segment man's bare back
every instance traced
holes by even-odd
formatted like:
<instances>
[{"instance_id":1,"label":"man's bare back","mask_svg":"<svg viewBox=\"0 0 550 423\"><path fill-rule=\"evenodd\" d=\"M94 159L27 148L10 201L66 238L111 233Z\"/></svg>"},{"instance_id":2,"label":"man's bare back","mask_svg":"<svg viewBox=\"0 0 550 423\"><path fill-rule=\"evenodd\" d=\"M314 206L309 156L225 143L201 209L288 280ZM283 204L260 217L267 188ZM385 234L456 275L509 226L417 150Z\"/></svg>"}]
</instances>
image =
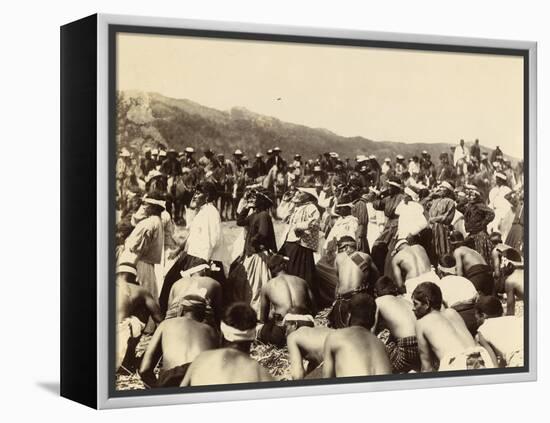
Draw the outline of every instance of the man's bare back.
<instances>
[{"instance_id":1,"label":"man's bare back","mask_svg":"<svg viewBox=\"0 0 550 423\"><path fill-rule=\"evenodd\" d=\"M313 295L309 286L306 281L298 277L286 274L280 274L270 280L262 287L261 302L261 312L262 321L267 321L272 314L277 314L282 317L286 315L289 309L293 307L302 307L314 314L314 306Z\"/></svg>"},{"instance_id":2,"label":"man's bare back","mask_svg":"<svg viewBox=\"0 0 550 423\"><path fill-rule=\"evenodd\" d=\"M379 323L386 327L395 338L404 338L417 335L415 327L416 323L416 317L413 311L411 302L400 296L388 295L384 295L375 299L380 319Z\"/></svg>"},{"instance_id":3,"label":"man's bare back","mask_svg":"<svg viewBox=\"0 0 550 423\"><path fill-rule=\"evenodd\" d=\"M457 274L460 276L464 276L472 266L481 264L485 265L487 264L483 256L473 249L465 246L460 246L454 250L453 254L456 260Z\"/></svg>"},{"instance_id":4,"label":"man's bare back","mask_svg":"<svg viewBox=\"0 0 550 423\"><path fill-rule=\"evenodd\" d=\"M459 353L476 345L461 316L453 309L445 309L443 312L433 311L418 320L416 326L416 331L423 368L424 371L428 359L427 355L432 352L438 360L442 360L446 355Z\"/></svg>"},{"instance_id":5,"label":"man's bare back","mask_svg":"<svg viewBox=\"0 0 550 423\"><path fill-rule=\"evenodd\" d=\"M216 350L206 351L200 354L193 362L189 368L180 386L190 386L220 384L241 383L273 381L273 377L256 361L251 358L246 354L233 348L222 348Z\"/></svg>"},{"instance_id":6,"label":"man's bare back","mask_svg":"<svg viewBox=\"0 0 550 423\"><path fill-rule=\"evenodd\" d=\"M357 326L336 330L328 335L324 347L324 355L323 376L327 378L334 377L363 376L369 375L392 374L392 368L383 343L367 329Z\"/></svg>"},{"instance_id":7,"label":"man's bare back","mask_svg":"<svg viewBox=\"0 0 550 423\"><path fill-rule=\"evenodd\" d=\"M419 245L406 245L397 252L392 259L392 266L394 273L396 283L401 287L405 281L427 273L431 271L431 264L428 256L424 248Z\"/></svg>"},{"instance_id":8,"label":"man's bare back","mask_svg":"<svg viewBox=\"0 0 550 423\"><path fill-rule=\"evenodd\" d=\"M221 284L212 278L204 276L193 276L179 279L172 287L170 293L168 304L168 310L173 304L173 302L188 295L198 295L201 291L205 290L202 296L210 301L215 311L219 313L222 307L222 289Z\"/></svg>"},{"instance_id":9,"label":"man's bare back","mask_svg":"<svg viewBox=\"0 0 550 423\"><path fill-rule=\"evenodd\" d=\"M216 332L210 325L187 318L183 317L176 318L165 320L157 330L161 330L163 358L163 367L167 369L183 364L192 362L201 352L219 347L219 336Z\"/></svg>"},{"instance_id":10,"label":"man's bare back","mask_svg":"<svg viewBox=\"0 0 550 423\"><path fill-rule=\"evenodd\" d=\"M337 253L335 260L335 266L339 281L336 290L336 295L342 295L376 280L378 276L378 273L370 256L365 253L357 251L353 253L359 256L365 263L366 271L363 271L358 265L354 263L346 252Z\"/></svg>"},{"instance_id":11,"label":"man's bare back","mask_svg":"<svg viewBox=\"0 0 550 423\"><path fill-rule=\"evenodd\" d=\"M294 380L303 379L305 375L303 364L303 360L308 360L308 372L317 367L323 362L324 346L327 336L335 330L324 326L312 327L306 327L304 326L291 333L287 338L287 343L289 352L289 356L291 364L291 375Z\"/></svg>"},{"instance_id":12,"label":"man's bare back","mask_svg":"<svg viewBox=\"0 0 550 423\"><path fill-rule=\"evenodd\" d=\"M126 282L118 279L116 283L117 289L116 299L117 309L117 321L121 322L128 317L135 316L141 321L146 323L150 316L158 323L162 320L160 313L160 309L158 304L146 289L136 284Z\"/></svg>"}]
</instances>

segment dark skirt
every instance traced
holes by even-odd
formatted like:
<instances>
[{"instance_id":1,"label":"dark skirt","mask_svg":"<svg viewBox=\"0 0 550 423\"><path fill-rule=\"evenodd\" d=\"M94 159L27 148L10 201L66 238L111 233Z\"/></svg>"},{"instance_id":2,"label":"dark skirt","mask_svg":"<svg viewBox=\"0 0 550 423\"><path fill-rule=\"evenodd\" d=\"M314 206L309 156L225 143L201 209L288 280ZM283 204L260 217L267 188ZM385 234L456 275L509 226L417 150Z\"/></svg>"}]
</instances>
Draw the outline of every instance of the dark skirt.
<instances>
[{"instance_id":1,"label":"dark skirt","mask_svg":"<svg viewBox=\"0 0 550 423\"><path fill-rule=\"evenodd\" d=\"M192 363L187 363L168 370L161 370L159 376L157 387L179 387L185 376L191 364Z\"/></svg>"},{"instance_id":2,"label":"dark skirt","mask_svg":"<svg viewBox=\"0 0 550 423\"><path fill-rule=\"evenodd\" d=\"M495 288L495 282L493 276L493 270L490 265L482 264L477 264L472 266L465 272L464 276L475 286L476 290L484 295L493 295Z\"/></svg>"},{"instance_id":3,"label":"dark skirt","mask_svg":"<svg viewBox=\"0 0 550 423\"><path fill-rule=\"evenodd\" d=\"M506 244L520 252L523 252L524 238L524 228L522 224L518 223L514 223L511 228L506 239Z\"/></svg>"},{"instance_id":4,"label":"dark skirt","mask_svg":"<svg viewBox=\"0 0 550 423\"><path fill-rule=\"evenodd\" d=\"M320 259L316 266L316 273L319 292L319 297L317 303L319 309L325 308L331 305L335 299L335 293L338 282L338 278L335 267L323 258Z\"/></svg>"},{"instance_id":5,"label":"dark skirt","mask_svg":"<svg viewBox=\"0 0 550 423\"><path fill-rule=\"evenodd\" d=\"M173 285L177 281L182 278L180 272L202 264L207 264L206 260L183 253L177 260L165 276L159 299L159 304L163 315L166 314L170 292Z\"/></svg>"},{"instance_id":6,"label":"dark skirt","mask_svg":"<svg viewBox=\"0 0 550 423\"><path fill-rule=\"evenodd\" d=\"M310 287L317 301L319 297L319 293L318 284L316 278L316 269L313 250L307 248L302 246L297 242L285 242L281 248L279 253L289 258L286 269L287 273L304 279Z\"/></svg>"},{"instance_id":7,"label":"dark skirt","mask_svg":"<svg viewBox=\"0 0 550 423\"><path fill-rule=\"evenodd\" d=\"M381 275L388 275L393 278L391 263L392 258L391 255L397 241L396 235L398 230L397 219L392 219L387 221L383 230L375 242L372 248L372 257L375 264Z\"/></svg>"},{"instance_id":8,"label":"dark skirt","mask_svg":"<svg viewBox=\"0 0 550 423\"><path fill-rule=\"evenodd\" d=\"M432 226L433 246L436 259L436 264L441 256L448 254L451 250L450 240L449 238L450 232L449 225L441 223L433 223Z\"/></svg>"},{"instance_id":9,"label":"dark skirt","mask_svg":"<svg viewBox=\"0 0 550 423\"><path fill-rule=\"evenodd\" d=\"M477 233L468 235L467 241L472 238L474 244L474 248L478 253L482 255L486 262L486 263L491 264L492 262L492 252L493 246L490 240L489 234L485 231L482 231Z\"/></svg>"}]
</instances>

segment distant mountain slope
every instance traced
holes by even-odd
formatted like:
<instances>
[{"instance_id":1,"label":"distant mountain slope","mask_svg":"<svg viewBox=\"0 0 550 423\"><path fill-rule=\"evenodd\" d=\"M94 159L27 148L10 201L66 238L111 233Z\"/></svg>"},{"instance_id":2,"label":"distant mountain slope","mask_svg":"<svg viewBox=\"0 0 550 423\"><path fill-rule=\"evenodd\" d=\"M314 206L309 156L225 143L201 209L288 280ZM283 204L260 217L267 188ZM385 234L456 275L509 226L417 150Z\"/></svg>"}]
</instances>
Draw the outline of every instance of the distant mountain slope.
<instances>
[{"instance_id":1,"label":"distant mountain slope","mask_svg":"<svg viewBox=\"0 0 550 423\"><path fill-rule=\"evenodd\" d=\"M230 156L237 147L250 156L276 146L281 148L285 157L289 158L292 154L299 153L305 158L314 158L318 155L330 151L336 151L343 157L353 158L358 154L374 154L380 159L387 157L394 158L398 153L408 157L425 150L436 160L441 152L450 152L448 143L400 143L388 141L375 141L360 137L342 137L328 130L312 128L302 125L284 122L276 118L258 114L241 107L235 107L228 111L221 111L207 107L186 99L173 99L154 93L146 93L134 91L127 91L117 94L117 140L120 146L125 146L133 150L141 150L161 142L180 151L190 145L200 152L207 147Z\"/></svg>"}]
</instances>

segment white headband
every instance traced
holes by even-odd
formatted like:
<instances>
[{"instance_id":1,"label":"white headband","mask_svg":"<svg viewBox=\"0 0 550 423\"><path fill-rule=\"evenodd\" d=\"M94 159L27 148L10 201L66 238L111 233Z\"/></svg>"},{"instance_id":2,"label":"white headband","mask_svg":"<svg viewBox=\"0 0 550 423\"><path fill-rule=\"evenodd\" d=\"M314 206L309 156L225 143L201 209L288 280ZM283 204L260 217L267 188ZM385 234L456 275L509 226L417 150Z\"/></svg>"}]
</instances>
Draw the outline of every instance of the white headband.
<instances>
[{"instance_id":1,"label":"white headband","mask_svg":"<svg viewBox=\"0 0 550 423\"><path fill-rule=\"evenodd\" d=\"M231 342L254 341L256 334L256 329L255 327L248 330L240 330L225 324L222 320L220 327L222 333L224 337L227 341Z\"/></svg>"},{"instance_id":2,"label":"white headband","mask_svg":"<svg viewBox=\"0 0 550 423\"><path fill-rule=\"evenodd\" d=\"M438 268L441 272L456 275L456 267L445 267L439 264L438 263Z\"/></svg>"},{"instance_id":3,"label":"white headband","mask_svg":"<svg viewBox=\"0 0 550 423\"><path fill-rule=\"evenodd\" d=\"M297 314L287 313L283 319L283 324L289 321L300 321L315 323L313 316L308 314L309 315L303 315Z\"/></svg>"},{"instance_id":4,"label":"white headband","mask_svg":"<svg viewBox=\"0 0 550 423\"><path fill-rule=\"evenodd\" d=\"M188 277L205 269L210 269L210 266L207 264L202 264L197 266L196 266L189 269L185 271L180 271L180 274L182 278L184 278Z\"/></svg>"}]
</instances>

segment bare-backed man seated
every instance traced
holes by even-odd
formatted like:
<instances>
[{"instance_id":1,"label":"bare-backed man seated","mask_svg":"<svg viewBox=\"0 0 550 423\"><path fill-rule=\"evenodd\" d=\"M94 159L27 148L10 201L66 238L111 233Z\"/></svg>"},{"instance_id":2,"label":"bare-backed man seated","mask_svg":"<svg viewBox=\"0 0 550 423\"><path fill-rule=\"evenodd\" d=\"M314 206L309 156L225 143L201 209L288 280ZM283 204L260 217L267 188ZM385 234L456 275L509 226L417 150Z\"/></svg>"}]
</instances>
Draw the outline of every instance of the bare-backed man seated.
<instances>
[{"instance_id":1,"label":"bare-backed man seated","mask_svg":"<svg viewBox=\"0 0 550 423\"><path fill-rule=\"evenodd\" d=\"M337 328L347 327L343 317L343 311L346 307L346 303L350 301L353 296L360 293L366 292L373 293L374 283L377 280L379 273L372 259L368 254L357 251L357 245L355 240L350 236L343 236L337 241L338 253L335 259L335 266L338 279L335 295L335 301L330 312L328 317L330 327Z\"/></svg>"},{"instance_id":2,"label":"bare-backed man seated","mask_svg":"<svg viewBox=\"0 0 550 423\"><path fill-rule=\"evenodd\" d=\"M388 329L390 333L390 337L386 343L386 347L394 373L405 373L413 370L420 371L420 363L415 328L416 318L412 308L411 302L400 295L398 288L392 279L386 276L379 278L375 285L375 294L378 317L378 322L377 327L381 329Z\"/></svg>"},{"instance_id":3,"label":"bare-backed man seated","mask_svg":"<svg viewBox=\"0 0 550 423\"><path fill-rule=\"evenodd\" d=\"M181 300L183 316L164 320L155 331L149 343L140 367L140 375L146 387L178 387L182 381L192 361L203 351L217 348L219 344L219 336L216 330L205 322L207 304L203 297L192 295L188 295ZM154 375L154 370L162 356L162 368L157 381Z\"/></svg>"},{"instance_id":4,"label":"bare-backed man seated","mask_svg":"<svg viewBox=\"0 0 550 423\"><path fill-rule=\"evenodd\" d=\"M420 245L410 245L406 239L398 240L392 253L392 266L394 279L401 292L405 292L405 297L409 299L416 286L423 282L436 282L439 278L432 268L430 260L424 248Z\"/></svg>"},{"instance_id":5,"label":"bare-backed man seated","mask_svg":"<svg viewBox=\"0 0 550 423\"><path fill-rule=\"evenodd\" d=\"M456 275L465 277L473 283L477 290L483 295L492 295L495 290L495 284L492 267L488 265L483 256L474 249L473 239L464 240L462 233L456 231L451 233L450 240L456 262Z\"/></svg>"},{"instance_id":6,"label":"bare-backed man seated","mask_svg":"<svg viewBox=\"0 0 550 423\"><path fill-rule=\"evenodd\" d=\"M314 322L312 316L307 314L307 310L296 307L292 307L284 318L290 362L290 372L293 380L322 378L322 370L324 346L326 338L334 329L323 326L314 326ZM304 359L308 362L306 368L304 368Z\"/></svg>"},{"instance_id":7,"label":"bare-backed man seated","mask_svg":"<svg viewBox=\"0 0 550 423\"><path fill-rule=\"evenodd\" d=\"M166 315L165 319L181 316L182 312L182 301L185 296L190 295L198 295L204 298L206 303L206 312L205 321L213 326L217 328L221 317L222 305L222 288L220 283L211 277L207 276L210 266L206 264L202 264L188 271L186 276L175 282L170 291Z\"/></svg>"},{"instance_id":8,"label":"bare-backed man seated","mask_svg":"<svg viewBox=\"0 0 550 423\"><path fill-rule=\"evenodd\" d=\"M146 324L151 317L156 324L160 323L162 319L160 308L158 302L153 297L147 289L139 285L136 281L137 270L134 263L122 261L117 267L116 272L116 302L117 324L116 369L123 369L129 373L133 373L137 365L135 350Z\"/></svg>"},{"instance_id":9,"label":"bare-backed man seated","mask_svg":"<svg viewBox=\"0 0 550 423\"><path fill-rule=\"evenodd\" d=\"M195 359L189 368L180 386L213 385L270 381L274 380L267 370L256 361L250 357L250 348L256 334L256 326L257 320L256 313L247 303L233 303L225 312L220 327L224 339L222 348L202 352Z\"/></svg>"},{"instance_id":10,"label":"bare-backed man seated","mask_svg":"<svg viewBox=\"0 0 550 423\"><path fill-rule=\"evenodd\" d=\"M375 318L376 306L374 299L368 293L360 293L353 296L349 302L349 310L346 320L347 328L335 330L328 334L325 342L324 353L323 375L325 378L392 374L392 367L384 345L372 332L376 324Z\"/></svg>"},{"instance_id":11,"label":"bare-backed man seated","mask_svg":"<svg viewBox=\"0 0 550 423\"><path fill-rule=\"evenodd\" d=\"M417 318L416 331L420 355L422 372L476 369L481 368L492 368L493 364L488 352L482 347L477 345L458 312L453 309L441 310L442 304L442 296L440 288L435 284L430 282L426 282L417 286L412 294L413 309Z\"/></svg>"},{"instance_id":12,"label":"bare-backed man seated","mask_svg":"<svg viewBox=\"0 0 550 423\"><path fill-rule=\"evenodd\" d=\"M261 292L260 319L263 324L258 333L258 340L265 343L270 343L278 347L283 347L286 343L286 335L283 320L291 308L296 307L306 310L303 314L314 315L316 310L313 294L307 282L300 278L286 273L286 260L284 256L276 254L268 258L268 264L271 274L275 276L266 283L262 288Z\"/></svg>"}]
</instances>

